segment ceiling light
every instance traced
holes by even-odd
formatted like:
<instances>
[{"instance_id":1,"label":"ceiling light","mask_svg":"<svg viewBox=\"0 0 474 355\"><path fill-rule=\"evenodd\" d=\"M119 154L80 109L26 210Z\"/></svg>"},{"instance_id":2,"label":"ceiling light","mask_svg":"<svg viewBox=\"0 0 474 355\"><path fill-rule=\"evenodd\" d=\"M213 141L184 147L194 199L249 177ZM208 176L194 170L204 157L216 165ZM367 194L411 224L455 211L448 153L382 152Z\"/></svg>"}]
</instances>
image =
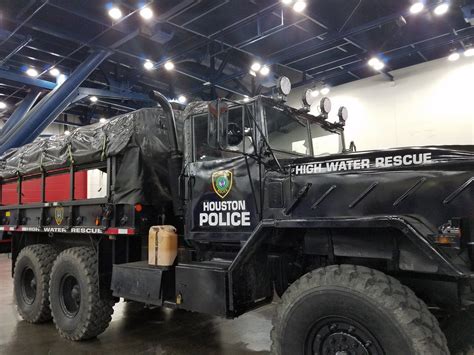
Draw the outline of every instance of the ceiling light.
<instances>
[{"instance_id":1,"label":"ceiling light","mask_svg":"<svg viewBox=\"0 0 474 355\"><path fill-rule=\"evenodd\" d=\"M385 66L386 65L382 62L380 61L376 63L375 63L373 67L374 69L378 71L382 70Z\"/></svg>"},{"instance_id":2,"label":"ceiling light","mask_svg":"<svg viewBox=\"0 0 474 355\"><path fill-rule=\"evenodd\" d=\"M473 48L469 48L465 50L464 55L464 56L469 57L470 57L474 56L474 46Z\"/></svg>"},{"instance_id":3,"label":"ceiling light","mask_svg":"<svg viewBox=\"0 0 474 355\"><path fill-rule=\"evenodd\" d=\"M110 9L108 13L111 18L115 20L117 20L121 18L122 16L122 12L118 7L114 7Z\"/></svg>"},{"instance_id":4,"label":"ceiling light","mask_svg":"<svg viewBox=\"0 0 474 355\"><path fill-rule=\"evenodd\" d=\"M444 15L444 14L448 12L449 8L449 3L445 2L440 4L434 9L434 14L438 16Z\"/></svg>"},{"instance_id":5,"label":"ceiling light","mask_svg":"<svg viewBox=\"0 0 474 355\"><path fill-rule=\"evenodd\" d=\"M378 57L374 57L372 58L368 61L368 65L372 67L374 67L376 64L381 63L380 59L376 58Z\"/></svg>"},{"instance_id":6,"label":"ceiling light","mask_svg":"<svg viewBox=\"0 0 474 355\"><path fill-rule=\"evenodd\" d=\"M293 6L293 10L297 12L301 12L305 9L307 5L305 1L298 0Z\"/></svg>"},{"instance_id":7,"label":"ceiling light","mask_svg":"<svg viewBox=\"0 0 474 355\"><path fill-rule=\"evenodd\" d=\"M67 130L63 132L65 133L64 134L67 136L68 136L72 133L68 130Z\"/></svg>"},{"instance_id":8,"label":"ceiling light","mask_svg":"<svg viewBox=\"0 0 474 355\"><path fill-rule=\"evenodd\" d=\"M269 74L270 72L270 68L268 66L264 65L260 70L261 71L259 71L261 75L265 76Z\"/></svg>"},{"instance_id":9,"label":"ceiling light","mask_svg":"<svg viewBox=\"0 0 474 355\"><path fill-rule=\"evenodd\" d=\"M423 2L420 1L415 3L410 7L410 13L413 14L417 14L421 12L424 8L424 6Z\"/></svg>"},{"instance_id":10,"label":"ceiling light","mask_svg":"<svg viewBox=\"0 0 474 355\"><path fill-rule=\"evenodd\" d=\"M154 68L154 64L149 60L145 60L144 64L143 65L146 70L152 70Z\"/></svg>"},{"instance_id":11,"label":"ceiling light","mask_svg":"<svg viewBox=\"0 0 474 355\"><path fill-rule=\"evenodd\" d=\"M107 119L103 117L101 118L100 118L99 122L102 123L106 123L107 121Z\"/></svg>"},{"instance_id":12,"label":"ceiling light","mask_svg":"<svg viewBox=\"0 0 474 355\"><path fill-rule=\"evenodd\" d=\"M452 62L456 61L460 58L460 54L458 52L454 52L452 53L448 56L448 60Z\"/></svg>"},{"instance_id":13,"label":"ceiling light","mask_svg":"<svg viewBox=\"0 0 474 355\"><path fill-rule=\"evenodd\" d=\"M182 104L186 103L187 99L184 95L180 95L178 98L178 102Z\"/></svg>"},{"instance_id":14,"label":"ceiling light","mask_svg":"<svg viewBox=\"0 0 474 355\"><path fill-rule=\"evenodd\" d=\"M320 93L319 90L315 89L312 89L311 92L311 96L316 97L318 97Z\"/></svg>"},{"instance_id":15,"label":"ceiling light","mask_svg":"<svg viewBox=\"0 0 474 355\"><path fill-rule=\"evenodd\" d=\"M7 108L7 104L4 102L0 101L0 110L6 109Z\"/></svg>"},{"instance_id":16,"label":"ceiling light","mask_svg":"<svg viewBox=\"0 0 474 355\"><path fill-rule=\"evenodd\" d=\"M26 74L31 77L37 77L39 74L37 70L33 68L29 68L26 70Z\"/></svg>"},{"instance_id":17,"label":"ceiling light","mask_svg":"<svg viewBox=\"0 0 474 355\"><path fill-rule=\"evenodd\" d=\"M172 61L168 61L164 64L164 68L169 71L173 70L175 67L174 63Z\"/></svg>"},{"instance_id":18,"label":"ceiling light","mask_svg":"<svg viewBox=\"0 0 474 355\"><path fill-rule=\"evenodd\" d=\"M57 77L56 81L57 85L61 85L67 80L67 76L63 74L61 74Z\"/></svg>"},{"instance_id":19,"label":"ceiling light","mask_svg":"<svg viewBox=\"0 0 474 355\"><path fill-rule=\"evenodd\" d=\"M258 62L254 62L251 67L251 70L255 72L258 72L261 68L262 67L260 63Z\"/></svg>"},{"instance_id":20,"label":"ceiling light","mask_svg":"<svg viewBox=\"0 0 474 355\"><path fill-rule=\"evenodd\" d=\"M153 16L153 12L150 7L145 7L140 10L140 15L143 19L148 20L150 20Z\"/></svg>"},{"instance_id":21,"label":"ceiling light","mask_svg":"<svg viewBox=\"0 0 474 355\"><path fill-rule=\"evenodd\" d=\"M61 74L60 72L57 68L51 68L49 71L50 75L55 76L53 77L57 77Z\"/></svg>"},{"instance_id":22,"label":"ceiling light","mask_svg":"<svg viewBox=\"0 0 474 355\"><path fill-rule=\"evenodd\" d=\"M294 0L281 0L282 3L286 5L290 5L293 1Z\"/></svg>"},{"instance_id":23,"label":"ceiling light","mask_svg":"<svg viewBox=\"0 0 474 355\"><path fill-rule=\"evenodd\" d=\"M326 95L330 92L330 88L326 86L324 87L320 90L320 92L322 95Z\"/></svg>"},{"instance_id":24,"label":"ceiling light","mask_svg":"<svg viewBox=\"0 0 474 355\"><path fill-rule=\"evenodd\" d=\"M246 95L245 95L243 101L245 102L247 102L251 99Z\"/></svg>"},{"instance_id":25,"label":"ceiling light","mask_svg":"<svg viewBox=\"0 0 474 355\"><path fill-rule=\"evenodd\" d=\"M95 96L90 96L90 101L94 103L98 101L98 98Z\"/></svg>"}]
</instances>

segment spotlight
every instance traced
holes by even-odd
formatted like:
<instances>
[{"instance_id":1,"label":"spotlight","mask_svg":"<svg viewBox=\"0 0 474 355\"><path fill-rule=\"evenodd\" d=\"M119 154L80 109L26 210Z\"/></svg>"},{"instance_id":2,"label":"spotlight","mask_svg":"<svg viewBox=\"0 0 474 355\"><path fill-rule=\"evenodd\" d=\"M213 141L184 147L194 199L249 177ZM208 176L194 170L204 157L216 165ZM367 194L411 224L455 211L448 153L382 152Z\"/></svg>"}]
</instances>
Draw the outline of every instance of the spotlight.
<instances>
[{"instance_id":1,"label":"spotlight","mask_svg":"<svg viewBox=\"0 0 474 355\"><path fill-rule=\"evenodd\" d=\"M319 96L320 92L320 91L316 89L312 89L311 92L311 96L315 98Z\"/></svg>"},{"instance_id":2,"label":"spotlight","mask_svg":"<svg viewBox=\"0 0 474 355\"><path fill-rule=\"evenodd\" d=\"M473 48L469 48L465 50L464 55L466 57L473 57L474 55L474 46Z\"/></svg>"},{"instance_id":3,"label":"spotlight","mask_svg":"<svg viewBox=\"0 0 474 355\"><path fill-rule=\"evenodd\" d=\"M267 76L270 72L270 68L268 66L264 65L260 70L260 74L264 76Z\"/></svg>"},{"instance_id":4,"label":"spotlight","mask_svg":"<svg viewBox=\"0 0 474 355\"><path fill-rule=\"evenodd\" d=\"M114 7L110 9L108 13L111 18L115 20L117 20L121 18L122 16L122 12L118 7Z\"/></svg>"},{"instance_id":5,"label":"spotlight","mask_svg":"<svg viewBox=\"0 0 474 355\"><path fill-rule=\"evenodd\" d=\"M251 66L251 70L255 72L258 72L261 68L262 67L260 63L258 62L254 62Z\"/></svg>"},{"instance_id":6,"label":"spotlight","mask_svg":"<svg viewBox=\"0 0 474 355\"><path fill-rule=\"evenodd\" d=\"M146 70L152 70L154 68L154 64L149 60L145 60L144 64L143 65Z\"/></svg>"},{"instance_id":7,"label":"spotlight","mask_svg":"<svg viewBox=\"0 0 474 355\"><path fill-rule=\"evenodd\" d=\"M169 71L173 70L175 67L174 63L172 61L168 61L164 64L164 68Z\"/></svg>"},{"instance_id":8,"label":"spotlight","mask_svg":"<svg viewBox=\"0 0 474 355\"><path fill-rule=\"evenodd\" d=\"M92 96L89 98L92 103L94 103L98 101L98 98L96 96Z\"/></svg>"},{"instance_id":9,"label":"spotlight","mask_svg":"<svg viewBox=\"0 0 474 355\"><path fill-rule=\"evenodd\" d=\"M438 16L439 16L443 15L447 13L449 9L449 3L445 2L441 3L434 9L434 14Z\"/></svg>"},{"instance_id":10,"label":"spotlight","mask_svg":"<svg viewBox=\"0 0 474 355\"><path fill-rule=\"evenodd\" d=\"M301 12L305 9L307 5L305 1L298 0L293 6L293 10L296 12Z\"/></svg>"},{"instance_id":11,"label":"spotlight","mask_svg":"<svg viewBox=\"0 0 474 355\"><path fill-rule=\"evenodd\" d=\"M66 130L65 132L64 130L64 135L68 136L72 133L68 130Z\"/></svg>"},{"instance_id":12,"label":"spotlight","mask_svg":"<svg viewBox=\"0 0 474 355\"><path fill-rule=\"evenodd\" d=\"M187 99L184 95L180 95L178 98L178 102L182 104L186 103Z\"/></svg>"},{"instance_id":13,"label":"spotlight","mask_svg":"<svg viewBox=\"0 0 474 355\"><path fill-rule=\"evenodd\" d=\"M456 61L460 58L460 54L458 52L454 52L452 53L448 56L448 60L452 62Z\"/></svg>"},{"instance_id":14,"label":"spotlight","mask_svg":"<svg viewBox=\"0 0 474 355\"><path fill-rule=\"evenodd\" d=\"M100 118L99 122L102 123L106 123L107 121L107 119L103 117L101 118Z\"/></svg>"},{"instance_id":15,"label":"spotlight","mask_svg":"<svg viewBox=\"0 0 474 355\"><path fill-rule=\"evenodd\" d=\"M378 63L380 63L380 59L376 58L378 57L374 57L372 58L368 61L368 65L372 67L373 67Z\"/></svg>"},{"instance_id":16,"label":"spotlight","mask_svg":"<svg viewBox=\"0 0 474 355\"><path fill-rule=\"evenodd\" d=\"M37 77L39 74L37 70L33 68L29 68L26 70L26 74L31 77Z\"/></svg>"},{"instance_id":17,"label":"spotlight","mask_svg":"<svg viewBox=\"0 0 474 355\"><path fill-rule=\"evenodd\" d=\"M281 2L285 5L289 5L294 1L292 0L281 0Z\"/></svg>"},{"instance_id":18,"label":"spotlight","mask_svg":"<svg viewBox=\"0 0 474 355\"><path fill-rule=\"evenodd\" d=\"M246 95L245 94L243 101L245 102L249 102L250 98Z\"/></svg>"},{"instance_id":19,"label":"spotlight","mask_svg":"<svg viewBox=\"0 0 474 355\"><path fill-rule=\"evenodd\" d=\"M413 14L417 14L421 12L424 8L424 6L423 2L420 1L415 3L410 7L410 13Z\"/></svg>"},{"instance_id":20,"label":"spotlight","mask_svg":"<svg viewBox=\"0 0 474 355\"><path fill-rule=\"evenodd\" d=\"M330 90L331 89L327 86L323 87L320 91L320 92L322 95L326 95L329 94Z\"/></svg>"},{"instance_id":21,"label":"spotlight","mask_svg":"<svg viewBox=\"0 0 474 355\"><path fill-rule=\"evenodd\" d=\"M57 68L51 68L49 71L50 75L55 76L53 77L57 77L61 74L60 72Z\"/></svg>"},{"instance_id":22,"label":"spotlight","mask_svg":"<svg viewBox=\"0 0 474 355\"><path fill-rule=\"evenodd\" d=\"M0 110L3 110L7 108L7 104L4 102L0 101Z\"/></svg>"},{"instance_id":23,"label":"spotlight","mask_svg":"<svg viewBox=\"0 0 474 355\"><path fill-rule=\"evenodd\" d=\"M143 19L148 20L150 20L153 16L153 12L150 7L145 7L140 10L140 15Z\"/></svg>"}]
</instances>

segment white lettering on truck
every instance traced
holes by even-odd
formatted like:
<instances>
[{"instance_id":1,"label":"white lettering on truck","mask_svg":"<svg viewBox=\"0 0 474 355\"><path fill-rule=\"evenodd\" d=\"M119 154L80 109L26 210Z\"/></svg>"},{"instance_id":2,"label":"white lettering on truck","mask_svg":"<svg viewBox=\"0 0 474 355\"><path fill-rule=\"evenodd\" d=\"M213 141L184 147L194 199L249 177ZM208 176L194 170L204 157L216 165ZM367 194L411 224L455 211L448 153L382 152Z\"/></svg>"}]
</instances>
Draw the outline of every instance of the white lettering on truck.
<instances>
[{"instance_id":1,"label":"white lettering on truck","mask_svg":"<svg viewBox=\"0 0 474 355\"><path fill-rule=\"evenodd\" d=\"M235 226L250 226L250 212L246 210L246 205L245 200L234 200L230 201L202 201L202 212L199 213L199 227L208 226L212 227Z\"/></svg>"}]
</instances>

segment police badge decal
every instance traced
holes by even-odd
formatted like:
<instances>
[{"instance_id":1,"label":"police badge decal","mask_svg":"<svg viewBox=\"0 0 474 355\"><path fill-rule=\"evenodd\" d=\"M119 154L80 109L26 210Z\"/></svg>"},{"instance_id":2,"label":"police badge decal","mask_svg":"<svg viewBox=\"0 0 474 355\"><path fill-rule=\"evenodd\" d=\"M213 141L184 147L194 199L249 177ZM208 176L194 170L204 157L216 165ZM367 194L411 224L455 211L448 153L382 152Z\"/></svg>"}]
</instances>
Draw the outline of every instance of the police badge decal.
<instances>
[{"instance_id":1,"label":"police badge decal","mask_svg":"<svg viewBox=\"0 0 474 355\"><path fill-rule=\"evenodd\" d=\"M215 193L222 199L226 197L230 191L232 187L233 179L233 175L231 171L227 170L218 171L213 173L211 178L212 182L212 186Z\"/></svg>"}]
</instances>

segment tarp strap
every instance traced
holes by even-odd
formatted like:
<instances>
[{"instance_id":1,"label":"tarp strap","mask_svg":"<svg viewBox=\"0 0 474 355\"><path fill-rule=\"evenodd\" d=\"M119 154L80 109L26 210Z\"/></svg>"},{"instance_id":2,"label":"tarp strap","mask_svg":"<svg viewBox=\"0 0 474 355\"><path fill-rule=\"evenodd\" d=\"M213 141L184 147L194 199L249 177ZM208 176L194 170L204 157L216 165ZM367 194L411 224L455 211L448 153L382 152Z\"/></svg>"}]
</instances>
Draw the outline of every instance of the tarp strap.
<instances>
[{"instance_id":1,"label":"tarp strap","mask_svg":"<svg viewBox=\"0 0 474 355\"><path fill-rule=\"evenodd\" d=\"M67 150L69 158L69 159L72 165L74 164L73 153L72 155L72 150L71 146L72 147L71 143L68 143L67 148L68 146Z\"/></svg>"},{"instance_id":2,"label":"tarp strap","mask_svg":"<svg viewBox=\"0 0 474 355\"><path fill-rule=\"evenodd\" d=\"M106 151L107 141L107 137L108 136L104 135L102 147L101 157L101 161L104 161L106 157Z\"/></svg>"}]
</instances>

